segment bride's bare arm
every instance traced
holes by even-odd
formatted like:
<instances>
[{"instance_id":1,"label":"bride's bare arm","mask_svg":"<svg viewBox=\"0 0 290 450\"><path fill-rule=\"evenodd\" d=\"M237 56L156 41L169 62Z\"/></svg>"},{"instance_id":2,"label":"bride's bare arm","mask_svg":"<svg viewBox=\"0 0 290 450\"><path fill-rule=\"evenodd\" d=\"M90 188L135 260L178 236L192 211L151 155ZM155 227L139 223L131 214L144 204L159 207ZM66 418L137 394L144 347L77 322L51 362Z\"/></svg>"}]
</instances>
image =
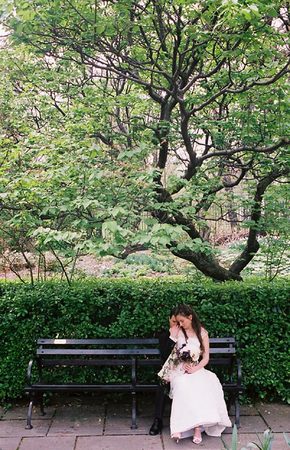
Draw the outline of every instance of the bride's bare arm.
<instances>
[{"instance_id":1,"label":"bride's bare arm","mask_svg":"<svg viewBox=\"0 0 290 450\"><path fill-rule=\"evenodd\" d=\"M198 370L204 367L208 364L209 360L209 339L208 334L205 329L204 331L203 329L202 335L202 339L204 350L201 359L197 365L187 364L189 363L184 364L184 370L188 373L194 373Z\"/></svg>"}]
</instances>

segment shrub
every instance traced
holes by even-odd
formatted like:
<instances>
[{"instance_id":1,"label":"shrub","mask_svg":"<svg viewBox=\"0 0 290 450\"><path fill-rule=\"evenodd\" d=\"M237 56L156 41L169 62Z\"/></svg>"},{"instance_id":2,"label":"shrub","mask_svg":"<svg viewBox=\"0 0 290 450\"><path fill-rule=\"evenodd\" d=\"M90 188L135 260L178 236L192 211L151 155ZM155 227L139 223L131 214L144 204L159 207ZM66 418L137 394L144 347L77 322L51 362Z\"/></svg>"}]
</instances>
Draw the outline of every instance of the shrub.
<instances>
[{"instance_id":1,"label":"shrub","mask_svg":"<svg viewBox=\"0 0 290 450\"><path fill-rule=\"evenodd\" d=\"M269 284L258 279L241 282L231 282L220 284L209 281L199 284L177 277L168 278L131 280L127 279L101 279L76 282L70 286L60 282L49 282L33 286L16 283L0 283L0 290L0 398L15 398L22 395L27 364L35 351L35 341L38 337L83 338L114 337L141 337L152 336L158 328L167 327L169 311L175 305L182 302L189 303L195 308L209 332L210 336L235 336L239 345L239 352L243 367L243 381L251 398L287 400L286 380L287 368L287 307L289 298L290 284L285 280L278 280Z\"/></svg>"}]
</instances>

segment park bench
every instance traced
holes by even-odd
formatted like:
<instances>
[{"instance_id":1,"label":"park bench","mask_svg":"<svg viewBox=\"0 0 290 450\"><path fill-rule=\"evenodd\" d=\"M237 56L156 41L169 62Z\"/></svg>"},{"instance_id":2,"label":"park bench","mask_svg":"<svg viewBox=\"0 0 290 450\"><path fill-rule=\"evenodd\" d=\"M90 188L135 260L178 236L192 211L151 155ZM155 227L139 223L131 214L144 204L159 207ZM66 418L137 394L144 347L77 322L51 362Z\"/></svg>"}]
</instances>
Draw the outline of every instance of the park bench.
<instances>
[{"instance_id":1,"label":"park bench","mask_svg":"<svg viewBox=\"0 0 290 450\"><path fill-rule=\"evenodd\" d=\"M136 392L153 391L158 388L158 379L153 383L140 383L138 375L140 366L161 366L158 345L158 339L152 338L109 339L37 339L36 357L29 362L27 372L27 385L24 391L29 394L29 403L26 428L31 429L32 408L35 400L39 400L42 414L44 414L43 403L43 394L49 392L116 392L120 393L129 392L132 397L132 430L137 428L136 418L137 414L136 399ZM124 382L87 384L79 383L67 383L50 381L49 372L62 368L77 367L112 367L127 368L127 378ZM36 382L32 382L32 370L34 365L38 370L38 377Z\"/></svg>"},{"instance_id":2,"label":"park bench","mask_svg":"<svg viewBox=\"0 0 290 450\"><path fill-rule=\"evenodd\" d=\"M132 398L131 421L131 429L137 429L137 405L136 396L137 392L155 391L159 385L157 379L150 383L140 382L139 375L141 367L161 366L159 347L159 341L155 338L144 338L116 339L37 339L36 357L29 362L27 372L27 384L24 391L29 395L29 403L26 428L31 430L32 410L36 399L40 402L41 413L44 414L43 401L43 394L50 392L107 392L130 393ZM210 357L209 368L219 368L219 374L224 390L228 396L228 408L234 403L235 409L235 421L239 426L239 395L243 390L241 383L241 369L240 364L236 357L235 338L210 338ZM69 367L88 367L92 368L103 367L115 367L128 368L127 380L115 383L105 382L93 384L81 383L69 383L50 381L49 372L55 377L57 369L61 368L65 370ZM37 378L34 382L32 374L34 365L37 370ZM227 370L220 372L221 368Z\"/></svg>"}]
</instances>

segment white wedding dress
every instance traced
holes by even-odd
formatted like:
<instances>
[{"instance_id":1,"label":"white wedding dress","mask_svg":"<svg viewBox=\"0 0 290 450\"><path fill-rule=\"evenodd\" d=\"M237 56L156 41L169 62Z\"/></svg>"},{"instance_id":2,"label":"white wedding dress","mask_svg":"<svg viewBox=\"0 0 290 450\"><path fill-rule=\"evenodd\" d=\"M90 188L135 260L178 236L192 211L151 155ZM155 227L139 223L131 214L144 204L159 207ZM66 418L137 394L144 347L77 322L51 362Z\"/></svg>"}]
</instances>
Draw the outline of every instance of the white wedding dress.
<instances>
[{"instance_id":1,"label":"white wedding dress","mask_svg":"<svg viewBox=\"0 0 290 450\"><path fill-rule=\"evenodd\" d=\"M200 426L209 436L220 436L226 427L231 427L232 425L228 415L223 393L222 387L218 378L214 373L204 368L198 370L192 374L184 373L181 363L171 372L170 379L170 398L172 398L172 406L170 420L170 424L171 434L181 433L181 438L192 436L195 427ZM198 337L188 337L187 345L193 345L200 348ZM183 333L180 333L176 344L177 348L181 348L186 342Z\"/></svg>"}]
</instances>

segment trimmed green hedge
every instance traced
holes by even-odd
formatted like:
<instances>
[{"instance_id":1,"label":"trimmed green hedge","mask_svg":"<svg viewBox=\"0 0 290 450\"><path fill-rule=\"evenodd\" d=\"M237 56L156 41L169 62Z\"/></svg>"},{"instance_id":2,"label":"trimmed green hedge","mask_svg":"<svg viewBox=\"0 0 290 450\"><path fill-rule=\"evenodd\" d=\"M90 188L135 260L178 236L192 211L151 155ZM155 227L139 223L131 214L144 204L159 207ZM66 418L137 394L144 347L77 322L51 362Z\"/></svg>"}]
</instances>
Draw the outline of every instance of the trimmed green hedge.
<instances>
[{"instance_id":1,"label":"trimmed green hedge","mask_svg":"<svg viewBox=\"0 0 290 450\"><path fill-rule=\"evenodd\" d=\"M287 308L290 296L290 283L285 280L280 280L270 283L256 279L249 281L218 284L210 281L202 284L198 284L178 278L136 280L120 279L109 280L105 279L77 282L71 286L58 282L49 282L34 286L12 283L0 283L0 399L16 398L22 395L27 365L35 350L35 340L39 337L81 338L108 337L139 337L152 336L157 329L167 326L169 312L172 306L182 302L189 303L195 308L211 336L235 336L239 344L239 351L243 369L243 380L250 398L286 400L289 393L286 386L288 354L288 335Z\"/></svg>"}]
</instances>

